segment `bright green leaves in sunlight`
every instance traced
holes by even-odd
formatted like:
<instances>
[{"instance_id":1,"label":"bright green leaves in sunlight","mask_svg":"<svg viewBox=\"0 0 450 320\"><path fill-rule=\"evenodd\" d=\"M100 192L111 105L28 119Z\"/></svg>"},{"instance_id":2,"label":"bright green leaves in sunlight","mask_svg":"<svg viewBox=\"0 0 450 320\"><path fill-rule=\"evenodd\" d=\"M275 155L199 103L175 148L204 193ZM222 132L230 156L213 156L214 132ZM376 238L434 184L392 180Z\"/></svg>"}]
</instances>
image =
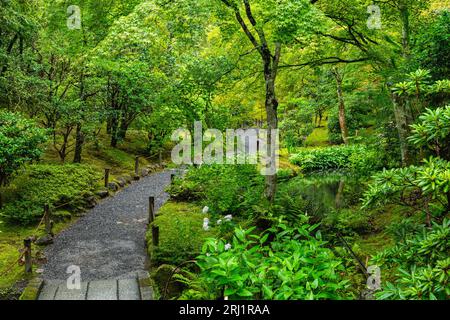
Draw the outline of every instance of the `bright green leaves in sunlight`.
<instances>
[{"instance_id":1,"label":"bright green leaves in sunlight","mask_svg":"<svg viewBox=\"0 0 450 320\"><path fill-rule=\"evenodd\" d=\"M195 281L203 283L199 287L205 286L217 297L223 295L233 299L293 300L298 299L310 300L329 299L341 299L346 297L342 290L347 289L347 281L342 277L345 272L342 264L326 246L315 226L304 225L297 228L293 228L280 224L261 235L256 234L254 227L247 230L236 229L231 243L218 239L211 239L206 242L197 263L201 269L201 273ZM188 290L185 296L199 294ZM275 239L269 242L270 237Z\"/></svg>"},{"instance_id":2,"label":"bright green leaves in sunlight","mask_svg":"<svg viewBox=\"0 0 450 320\"><path fill-rule=\"evenodd\" d=\"M42 143L46 142L46 130L38 128L34 122L26 119L21 115L8 112L0 111L0 187L6 184L15 172L26 163L34 160L38 160L43 152Z\"/></svg>"}]
</instances>

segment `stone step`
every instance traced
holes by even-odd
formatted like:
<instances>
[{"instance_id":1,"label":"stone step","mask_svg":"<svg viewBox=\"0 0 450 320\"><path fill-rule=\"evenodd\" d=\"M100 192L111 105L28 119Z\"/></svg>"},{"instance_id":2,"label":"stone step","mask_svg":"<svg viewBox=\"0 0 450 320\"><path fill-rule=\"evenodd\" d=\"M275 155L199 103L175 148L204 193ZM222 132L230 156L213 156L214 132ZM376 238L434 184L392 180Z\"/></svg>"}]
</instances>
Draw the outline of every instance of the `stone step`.
<instances>
[{"instance_id":1,"label":"stone step","mask_svg":"<svg viewBox=\"0 0 450 320\"><path fill-rule=\"evenodd\" d=\"M66 283L45 282L38 297L38 300L149 300L153 299L153 291L151 287L141 284L144 283L137 278L130 278L130 279L91 281L81 283L81 289L68 289Z\"/></svg>"}]
</instances>

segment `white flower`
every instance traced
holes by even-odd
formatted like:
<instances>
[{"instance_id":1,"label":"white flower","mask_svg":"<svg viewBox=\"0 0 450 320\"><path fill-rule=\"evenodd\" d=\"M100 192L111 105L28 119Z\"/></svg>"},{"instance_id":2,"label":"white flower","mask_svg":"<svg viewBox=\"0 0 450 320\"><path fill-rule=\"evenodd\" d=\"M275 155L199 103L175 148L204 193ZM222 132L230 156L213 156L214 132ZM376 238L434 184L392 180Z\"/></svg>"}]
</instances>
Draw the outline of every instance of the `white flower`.
<instances>
[{"instance_id":1,"label":"white flower","mask_svg":"<svg viewBox=\"0 0 450 320\"><path fill-rule=\"evenodd\" d=\"M232 245L228 243L228 244L225 245L225 250L227 251L231 249L232 247Z\"/></svg>"},{"instance_id":2,"label":"white flower","mask_svg":"<svg viewBox=\"0 0 450 320\"><path fill-rule=\"evenodd\" d=\"M223 218L227 221L231 221L233 218L233 216L232 215L228 215Z\"/></svg>"},{"instance_id":3,"label":"white flower","mask_svg":"<svg viewBox=\"0 0 450 320\"><path fill-rule=\"evenodd\" d=\"M208 218L204 218L203 225L203 229L206 231L210 230L209 229L209 222L210 222Z\"/></svg>"},{"instance_id":4,"label":"white flower","mask_svg":"<svg viewBox=\"0 0 450 320\"><path fill-rule=\"evenodd\" d=\"M217 225L221 225L222 224L222 220L220 218L217 222Z\"/></svg>"},{"instance_id":5,"label":"white flower","mask_svg":"<svg viewBox=\"0 0 450 320\"><path fill-rule=\"evenodd\" d=\"M207 206L205 206L202 211L204 213L202 214L207 214L209 211L209 207Z\"/></svg>"}]
</instances>

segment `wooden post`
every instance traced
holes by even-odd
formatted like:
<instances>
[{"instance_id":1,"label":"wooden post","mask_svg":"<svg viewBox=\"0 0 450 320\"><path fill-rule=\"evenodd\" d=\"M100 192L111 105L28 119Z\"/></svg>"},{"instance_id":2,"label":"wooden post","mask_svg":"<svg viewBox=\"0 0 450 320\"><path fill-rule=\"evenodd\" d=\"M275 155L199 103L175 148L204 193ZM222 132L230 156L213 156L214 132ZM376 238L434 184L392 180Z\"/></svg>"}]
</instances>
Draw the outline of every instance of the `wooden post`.
<instances>
[{"instance_id":1,"label":"wooden post","mask_svg":"<svg viewBox=\"0 0 450 320\"><path fill-rule=\"evenodd\" d=\"M159 227L157 226L152 226L152 236L153 246L159 246Z\"/></svg>"},{"instance_id":2,"label":"wooden post","mask_svg":"<svg viewBox=\"0 0 450 320\"><path fill-rule=\"evenodd\" d=\"M44 206L44 215L45 231L47 235L49 235L53 236L52 227L51 211L49 206L48 204Z\"/></svg>"},{"instance_id":3,"label":"wooden post","mask_svg":"<svg viewBox=\"0 0 450 320\"><path fill-rule=\"evenodd\" d=\"M108 188L109 182L110 170L109 168L105 168L105 188Z\"/></svg>"},{"instance_id":4,"label":"wooden post","mask_svg":"<svg viewBox=\"0 0 450 320\"><path fill-rule=\"evenodd\" d=\"M171 183L172 185L176 176L176 174L172 173L171 176Z\"/></svg>"},{"instance_id":5,"label":"wooden post","mask_svg":"<svg viewBox=\"0 0 450 320\"><path fill-rule=\"evenodd\" d=\"M24 240L25 254L25 273L32 273L32 253L31 248L32 240L29 238L28 238Z\"/></svg>"},{"instance_id":6,"label":"wooden post","mask_svg":"<svg viewBox=\"0 0 450 320\"><path fill-rule=\"evenodd\" d=\"M150 224L154 222L155 218L155 197L151 196L153 197L149 197L149 220Z\"/></svg>"},{"instance_id":7,"label":"wooden post","mask_svg":"<svg viewBox=\"0 0 450 320\"><path fill-rule=\"evenodd\" d=\"M139 176L139 158L137 155L135 158L135 175L138 176Z\"/></svg>"},{"instance_id":8,"label":"wooden post","mask_svg":"<svg viewBox=\"0 0 450 320\"><path fill-rule=\"evenodd\" d=\"M160 149L159 154L159 164L162 165L162 152Z\"/></svg>"}]
</instances>

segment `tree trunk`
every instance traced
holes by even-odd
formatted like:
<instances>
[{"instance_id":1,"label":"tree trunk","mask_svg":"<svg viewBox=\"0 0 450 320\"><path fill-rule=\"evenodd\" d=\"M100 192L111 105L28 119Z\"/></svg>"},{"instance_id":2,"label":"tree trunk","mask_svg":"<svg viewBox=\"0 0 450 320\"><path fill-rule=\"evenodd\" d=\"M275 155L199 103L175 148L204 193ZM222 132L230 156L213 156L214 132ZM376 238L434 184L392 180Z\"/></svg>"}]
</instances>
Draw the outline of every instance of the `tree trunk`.
<instances>
[{"instance_id":1,"label":"tree trunk","mask_svg":"<svg viewBox=\"0 0 450 320\"><path fill-rule=\"evenodd\" d=\"M271 56L265 62L265 89L266 93L265 106L267 118L268 129L268 133L267 154L271 159L271 165L276 165L272 162L275 162L275 153L278 150L272 150L272 130L278 129L278 117L277 113L278 107L278 101L276 97L275 83L277 74L276 65L274 67ZM275 174L266 176L265 195L268 200L272 203L274 202L277 189L277 174Z\"/></svg>"},{"instance_id":2,"label":"tree trunk","mask_svg":"<svg viewBox=\"0 0 450 320\"><path fill-rule=\"evenodd\" d=\"M112 132L112 117L110 116L108 116L106 123L106 131L109 136Z\"/></svg>"},{"instance_id":3,"label":"tree trunk","mask_svg":"<svg viewBox=\"0 0 450 320\"><path fill-rule=\"evenodd\" d=\"M118 143L118 120L117 115L113 115L111 121L111 147L116 148Z\"/></svg>"},{"instance_id":4,"label":"tree trunk","mask_svg":"<svg viewBox=\"0 0 450 320\"><path fill-rule=\"evenodd\" d=\"M278 120L277 113L278 103L275 92L275 88L273 79L268 79L270 80L266 80L266 101L265 103L267 116L268 130L268 140L267 147L268 149L267 154L271 157L271 161L275 161L273 156L276 150L272 150L272 130L278 129ZM268 175L266 178L266 184L265 191L266 197L271 203L275 200L275 196L277 188L277 174L272 175ZM270 165L274 165L273 163Z\"/></svg>"},{"instance_id":5,"label":"tree trunk","mask_svg":"<svg viewBox=\"0 0 450 320\"><path fill-rule=\"evenodd\" d=\"M73 162L76 163L81 163L82 159L82 150L84 142L84 135L82 131L82 125L79 123L76 128L76 141L75 145L74 158Z\"/></svg>"},{"instance_id":6,"label":"tree trunk","mask_svg":"<svg viewBox=\"0 0 450 320\"><path fill-rule=\"evenodd\" d=\"M400 8L400 16L402 24L402 47L403 55L405 59L409 59L410 57L410 36L411 32L410 31L409 10L407 6L408 5L402 5Z\"/></svg>"},{"instance_id":7,"label":"tree trunk","mask_svg":"<svg viewBox=\"0 0 450 320\"><path fill-rule=\"evenodd\" d=\"M124 140L126 137L127 132L130 124L127 120L124 114L123 116L122 114L120 124L118 132L118 139L120 140Z\"/></svg>"},{"instance_id":8,"label":"tree trunk","mask_svg":"<svg viewBox=\"0 0 450 320\"><path fill-rule=\"evenodd\" d=\"M346 122L345 107L345 99L344 101L342 86L343 78L342 74L340 74L338 69L336 67L333 71L334 76L335 76L337 87L337 92L339 103L339 121L341 132L342 137L345 144L349 143L348 135L349 136L348 130Z\"/></svg>"}]
</instances>

